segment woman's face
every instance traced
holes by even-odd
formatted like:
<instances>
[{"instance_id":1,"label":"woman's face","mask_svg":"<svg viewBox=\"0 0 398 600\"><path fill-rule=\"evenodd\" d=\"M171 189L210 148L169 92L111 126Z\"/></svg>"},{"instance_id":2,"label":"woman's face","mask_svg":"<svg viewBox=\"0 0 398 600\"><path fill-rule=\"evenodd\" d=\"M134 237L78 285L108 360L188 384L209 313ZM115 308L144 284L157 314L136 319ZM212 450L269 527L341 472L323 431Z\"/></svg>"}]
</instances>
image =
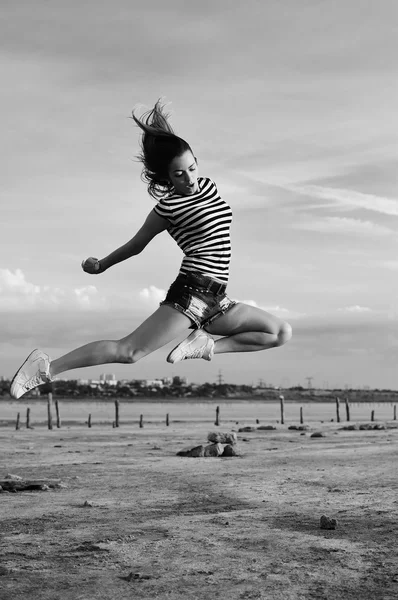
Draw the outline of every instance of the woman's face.
<instances>
[{"instance_id":1,"label":"woman's face","mask_svg":"<svg viewBox=\"0 0 398 600\"><path fill-rule=\"evenodd\" d=\"M197 178L198 174L197 162L191 151L187 150L182 155L177 157L172 160L169 166L169 178L174 187L176 192L181 195L191 195L199 191L199 187Z\"/></svg>"}]
</instances>

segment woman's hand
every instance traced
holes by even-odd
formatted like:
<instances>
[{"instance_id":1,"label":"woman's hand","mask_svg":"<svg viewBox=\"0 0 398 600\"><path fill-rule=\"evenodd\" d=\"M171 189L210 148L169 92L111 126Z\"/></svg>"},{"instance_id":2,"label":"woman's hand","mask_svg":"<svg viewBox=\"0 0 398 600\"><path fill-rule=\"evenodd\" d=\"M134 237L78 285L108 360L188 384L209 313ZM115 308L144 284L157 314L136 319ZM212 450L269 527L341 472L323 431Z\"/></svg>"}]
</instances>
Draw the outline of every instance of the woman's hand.
<instances>
[{"instance_id":1,"label":"woman's hand","mask_svg":"<svg viewBox=\"0 0 398 600\"><path fill-rule=\"evenodd\" d=\"M87 258L87 259L82 261L82 269L86 272L90 274L98 274L102 272L101 265L100 261L96 258L92 257Z\"/></svg>"}]
</instances>

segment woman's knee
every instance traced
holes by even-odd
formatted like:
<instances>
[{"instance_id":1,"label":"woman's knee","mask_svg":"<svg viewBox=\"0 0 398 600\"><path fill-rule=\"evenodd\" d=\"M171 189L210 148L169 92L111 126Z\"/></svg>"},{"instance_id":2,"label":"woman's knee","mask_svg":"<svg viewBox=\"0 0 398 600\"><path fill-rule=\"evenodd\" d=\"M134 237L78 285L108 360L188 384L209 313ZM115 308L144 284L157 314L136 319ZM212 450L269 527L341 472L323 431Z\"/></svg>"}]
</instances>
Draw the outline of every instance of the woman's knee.
<instances>
[{"instance_id":1,"label":"woman's knee","mask_svg":"<svg viewBox=\"0 0 398 600\"><path fill-rule=\"evenodd\" d=\"M291 339L292 335L292 328L290 324L286 322L283 322L280 326L277 337L277 346L280 346L286 343Z\"/></svg>"},{"instance_id":2,"label":"woman's knee","mask_svg":"<svg viewBox=\"0 0 398 600\"><path fill-rule=\"evenodd\" d=\"M124 340L119 340L117 346L117 362L121 363L132 364L137 362L147 354L144 349L133 347Z\"/></svg>"}]
</instances>

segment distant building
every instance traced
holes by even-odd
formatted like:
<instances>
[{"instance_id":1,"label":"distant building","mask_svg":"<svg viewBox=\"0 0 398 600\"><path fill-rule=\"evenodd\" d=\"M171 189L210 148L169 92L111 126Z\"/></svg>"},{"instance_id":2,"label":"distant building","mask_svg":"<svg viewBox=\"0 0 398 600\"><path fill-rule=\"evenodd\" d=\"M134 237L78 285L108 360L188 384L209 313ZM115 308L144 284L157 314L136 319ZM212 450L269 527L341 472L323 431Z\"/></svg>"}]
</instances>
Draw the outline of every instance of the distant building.
<instances>
[{"instance_id":1,"label":"distant building","mask_svg":"<svg viewBox=\"0 0 398 600\"><path fill-rule=\"evenodd\" d=\"M152 380L145 380L145 386L148 387L163 388L163 381L160 379L154 379Z\"/></svg>"},{"instance_id":2,"label":"distant building","mask_svg":"<svg viewBox=\"0 0 398 600\"><path fill-rule=\"evenodd\" d=\"M115 374L101 374L100 377L100 381L101 383L105 383L109 385L117 385L117 380Z\"/></svg>"},{"instance_id":3,"label":"distant building","mask_svg":"<svg viewBox=\"0 0 398 600\"><path fill-rule=\"evenodd\" d=\"M81 380L83 383L83 385L87 385L91 387L92 388L96 388L101 386L102 384L102 382L98 380L92 379L88 379L86 380Z\"/></svg>"}]
</instances>

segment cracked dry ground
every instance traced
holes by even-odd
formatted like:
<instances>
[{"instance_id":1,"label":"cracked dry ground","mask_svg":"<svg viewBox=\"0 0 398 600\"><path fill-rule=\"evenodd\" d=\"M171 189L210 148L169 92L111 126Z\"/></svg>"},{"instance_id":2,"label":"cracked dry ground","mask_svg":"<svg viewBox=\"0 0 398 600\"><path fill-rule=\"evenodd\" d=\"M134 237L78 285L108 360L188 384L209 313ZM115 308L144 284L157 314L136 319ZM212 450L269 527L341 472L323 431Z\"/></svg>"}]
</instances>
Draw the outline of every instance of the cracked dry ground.
<instances>
[{"instance_id":1,"label":"cracked dry ground","mask_svg":"<svg viewBox=\"0 0 398 600\"><path fill-rule=\"evenodd\" d=\"M138 599L297 599L392 600L398 598L398 519L397 468L398 430L374 431L341 431L331 425L322 425L328 433L325 438L313 438L284 428L239 435L240 458L180 458L174 454L188 443L203 443L209 430L205 426L176 424L172 427L153 426L141 430L128 426L116 430L103 426L89 430L78 427L49 431L42 429L13 431L9 428L0 429L0 478L10 472L28 478L60 478L68 487L46 491L30 491L0 494L0 597L9 600L35 598L42 600ZM320 530L321 514L338 518L337 530Z\"/></svg>"}]
</instances>

